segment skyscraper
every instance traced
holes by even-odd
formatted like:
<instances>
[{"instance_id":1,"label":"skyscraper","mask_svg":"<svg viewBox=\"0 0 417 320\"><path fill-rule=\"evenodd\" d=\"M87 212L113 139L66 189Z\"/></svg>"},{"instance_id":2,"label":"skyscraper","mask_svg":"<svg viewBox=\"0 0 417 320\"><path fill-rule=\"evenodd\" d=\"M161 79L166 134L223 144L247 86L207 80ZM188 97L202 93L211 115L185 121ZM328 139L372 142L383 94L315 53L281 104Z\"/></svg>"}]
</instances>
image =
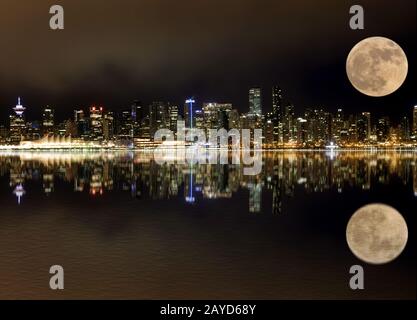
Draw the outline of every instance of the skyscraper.
<instances>
[{"instance_id":1,"label":"skyscraper","mask_svg":"<svg viewBox=\"0 0 417 320\"><path fill-rule=\"evenodd\" d=\"M42 116L42 135L46 135L54 132L54 110L48 106L44 108Z\"/></svg>"},{"instance_id":2,"label":"skyscraper","mask_svg":"<svg viewBox=\"0 0 417 320\"><path fill-rule=\"evenodd\" d=\"M79 123L78 122L85 119L84 111L82 110L74 110L74 119L75 123Z\"/></svg>"},{"instance_id":3,"label":"skyscraper","mask_svg":"<svg viewBox=\"0 0 417 320\"><path fill-rule=\"evenodd\" d=\"M139 100L135 100L132 105L131 108L131 116L133 121L141 123L139 122L142 120L143 116L143 108L141 103Z\"/></svg>"},{"instance_id":4,"label":"skyscraper","mask_svg":"<svg viewBox=\"0 0 417 320\"><path fill-rule=\"evenodd\" d=\"M178 106L174 105L169 105L168 109L169 117L169 128L172 132L176 133L177 131L177 125L178 117L179 113Z\"/></svg>"},{"instance_id":5,"label":"skyscraper","mask_svg":"<svg viewBox=\"0 0 417 320\"><path fill-rule=\"evenodd\" d=\"M390 123L389 118L385 117L383 117L379 119L377 125L377 138L378 142L387 142L389 137Z\"/></svg>"},{"instance_id":6,"label":"skyscraper","mask_svg":"<svg viewBox=\"0 0 417 320\"><path fill-rule=\"evenodd\" d=\"M370 140L371 134L372 133L371 126L371 113L369 112L365 112L363 113L362 114L362 115L366 120L367 139Z\"/></svg>"},{"instance_id":7,"label":"skyscraper","mask_svg":"<svg viewBox=\"0 0 417 320\"><path fill-rule=\"evenodd\" d=\"M282 120L283 116L282 111L283 111L282 106L283 101L282 100L282 91L280 87L276 86L275 85L272 89L272 121L274 128L274 133L273 131L274 138L274 142L278 143L282 143Z\"/></svg>"},{"instance_id":8,"label":"skyscraper","mask_svg":"<svg viewBox=\"0 0 417 320\"><path fill-rule=\"evenodd\" d=\"M297 121L297 142L298 146L303 147L305 147L308 140L308 127L307 129L308 122L307 120L302 118L298 118Z\"/></svg>"},{"instance_id":9,"label":"skyscraper","mask_svg":"<svg viewBox=\"0 0 417 320\"><path fill-rule=\"evenodd\" d=\"M25 129L25 138L28 140L36 140L41 138L41 126L38 121L32 121L30 122L26 122Z\"/></svg>"},{"instance_id":10,"label":"skyscraper","mask_svg":"<svg viewBox=\"0 0 417 320\"><path fill-rule=\"evenodd\" d=\"M140 124L139 125L139 138L144 139L149 139L151 138L150 131L150 117L151 116L147 115L145 116L144 116Z\"/></svg>"},{"instance_id":11,"label":"skyscraper","mask_svg":"<svg viewBox=\"0 0 417 320\"><path fill-rule=\"evenodd\" d=\"M133 108L129 110L125 110L120 113L119 113L117 121L117 129L116 131L118 136L123 139L131 139L134 137L135 131L135 120L133 120L137 117L136 108L132 107Z\"/></svg>"},{"instance_id":12,"label":"skyscraper","mask_svg":"<svg viewBox=\"0 0 417 320\"><path fill-rule=\"evenodd\" d=\"M150 106L149 110L150 132L151 137L153 138L156 131L160 129L168 129L170 124L169 120L168 109L166 104L158 101L159 102L153 102Z\"/></svg>"},{"instance_id":13,"label":"skyscraper","mask_svg":"<svg viewBox=\"0 0 417 320\"><path fill-rule=\"evenodd\" d=\"M98 141L103 140L103 107L99 107L93 106L90 109L91 134L91 138L94 140Z\"/></svg>"},{"instance_id":14,"label":"skyscraper","mask_svg":"<svg viewBox=\"0 0 417 320\"><path fill-rule=\"evenodd\" d=\"M368 112L363 112L358 116L356 125L357 135L357 139L359 143L363 143L368 142L370 141L371 131L371 114Z\"/></svg>"},{"instance_id":15,"label":"skyscraper","mask_svg":"<svg viewBox=\"0 0 417 320\"><path fill-rule=\"evenodd\" d=\"M404 116L401 121L400 128L400 138L402 142L406 142L410 141L410 125L409 118L406 116Z\"/></svg>"},{"instance_id":16,"label":"skyscraper","mask_svg":"<svg viewBox=\"0 0 417 320\"><path fill-rule=\"evenodd\" d=\"M274 144L274 130L273 113L267 113L264 124L264 140L263 142L265 147L268 148L273 148Z\"/></svg>"},{"instance_id":17,"label":"skyscraper","mask_svg":"<svg viewBox=\"0 0 417 320\"><path fill-rule=\"evenodd\" d=\"M68 119L63 123L64 125L64 130L65 128L64 134L65 136L69 136L73 137L77 135L77 128L75 123L72 119Z\"/></svg>"},{"instance_id":18,"label":"skyscraper","mask_svg":"<svg viewBox=\"0 0 417 320\"><path fill-rule=\"evenodd\" d=\"M357 121L357 117L353 115L349 115L348 120L348 142L352 144L354 144L358 142L358 138Z\"/></svg>"},{"instance_id":19,"label":"skyscraper","mask_svg":"<svg viewBox=\"0 0 417 320\"><path fill-rule=\"evenodd\" d=\"M333 117L332 122L332 136L331 138L333 142L339 145L344 143L345 142L346 142L347 135L347 131L343 129L345 129L345 121L343 111L342 109L338 109L335 116Z\"/></svg>"},{"instance_id":20,"label":"skyscraper","mask_svg":"<svg viewBox=\"0 0 417 320\"><path fill-rule=\"evenodd\" d=\"M135 100L132 105L131 108L131 119L132 131L133 129L132 135L133 137L138 135L139 133L139 128L144 116L144 110L142 104L139 100Z\"/></svg>"},{"instance_id":21,"label":"skyscraper","mask_svg":"<svg viewBox=\"0 0 417 320\"><path fill-rule=\"evenodd\" d=\"M78 137L82 138L86 140L89 138L89 133L90 125L88 119L86 119L85 115L83 110L74 110L74 121L76 129L76 137Z\"/></svg>"},{"instance_id":22,"label":"skyscraper","mask_svg":"<svg viewBox=\"0 0 417 320\"><path fill-rule=\"evenodd\" d=\"M417 137L417 104L415 107L414 105L413 116L413 135Z\"/></svg>"},{"instance_id":23,"label":"skyscraper","mask_svg":"<svg viewBox=\"0 0 417 320\"><path fill-rule=\"evenodd\" d=\"M231 103L220 103L212 102L210 103L204 103L202 108L204 116L205 128L208 133L208 129L224 129L229 130L229 115L233 107Z\"/></svg>"},{"instance_id":24,"label":"skyscraper","mask_svg":"<svg viewBox=\"0 0 417 320\"><path fill-rule=\"evenodd\" d=\"M262 103L261 88L257 87L255 88L251 88L249 91L249 112L253 115L261 116L262 114Z\"/></svg>"},{"instance_id":25,"label":"skyscraper","mask_svg":"<svg viewBox=\"0 0 417 320\"><path fill-rule=\"evenodd\" d=\"M108 111L104 116L103 121L103 135L105 140L109 141L113 138L114 132L114 116L113 112Z\"/></svg>"},{"instance_id":26,"label":"skyscraper","mask_svg":"<svg viewBox=\"0 0 417 320\"><path fill-rule=\"evenodd\" d=\"M187 128L193 128L194 126L194 118L195 104L196 102L194 98L190 98L186 100L184 106L184 116L185 124Z\"/></svg>"},{"instance_id":27,"label":"skyscraper","mask_svg":"<svg viewBox=\"0 0 417 320\"><path fill-rule=\"evenodd\" d=\"M305 113L305 118L307 121L307 133L308 139L307 137L308 142L313 144L316 146L324 146L331 141L332 121L331 117L329 113L320 108L321 109L307 109Z\"/></svg>"},{"instance_id":28,"label":"skyscraper","mask_svg":"<svg viewBox=\"0 0 417 320\"><path fill-rule=\"evenodd\" d=\"M194 115L194 128L204 130L205 126L204 118L204 114L202 110L195 110Z\"/></svg>"},{"instance_id":29,"label":"skyscraper","mask_svg":"<svg viewBox=\"0 0 417 320\"><path fill-rule=\"evenodd\" d=\"M282 132L283 138L283 142L285 143L294 142L295 140L295 129L296 124L295 121L294 106L290 104L289 104L285 107L285 111L283 119L283 130L282 128L283 134Z\"/></svg>"}]
</instances>

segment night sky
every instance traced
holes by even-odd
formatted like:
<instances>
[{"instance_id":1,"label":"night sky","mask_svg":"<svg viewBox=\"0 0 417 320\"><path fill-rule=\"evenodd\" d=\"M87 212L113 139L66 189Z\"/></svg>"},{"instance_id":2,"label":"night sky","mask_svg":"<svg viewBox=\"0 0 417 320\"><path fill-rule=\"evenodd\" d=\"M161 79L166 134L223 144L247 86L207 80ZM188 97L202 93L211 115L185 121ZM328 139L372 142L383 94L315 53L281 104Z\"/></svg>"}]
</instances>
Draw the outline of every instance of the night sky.
<instances>
[{"instance_id":1,"label":"night sky","mask_svg":"<svg viewBox=\"0 0 417 320\"><path fill-rule=\"evenodd\" d=\"M381 1L377 0L357 1L311 0L273 1L251 0L105 0L66 0L56 1L1 0L0 7L0 123L7 124L6 118L18 95L22 96L30 118L40 118L41 108L47 104L55 107L59 119L70 118L74 108L86 108L95 102L115 111L128 107L135 98L147 105L154 100L163 100L182 105L186 96L194 96L200 103L209 101L232 102L240 112L248 112L248 87L261 86L264 90L264 110L270 111L270 88L274 83L281 86L287 99L293 103L298 113L311 106L322 106L332 111L342 106L348 114L366 110L378 115L385 114L395 118L410 112L417 101L415 90L416 24L416 0ZM345 72L345 61L350 50L358 41L370 36L385 36L397 42L407 54L410 66L409 75L403 87L393 95L383 98L371 98L362 95L350 85ZM49 29L49 6L60 3L65 8L65 31L53 31ZM361 4L365 10L365 31L354 31L349 28L349 7L354 4Z\"/></svg>"}]
</instances>

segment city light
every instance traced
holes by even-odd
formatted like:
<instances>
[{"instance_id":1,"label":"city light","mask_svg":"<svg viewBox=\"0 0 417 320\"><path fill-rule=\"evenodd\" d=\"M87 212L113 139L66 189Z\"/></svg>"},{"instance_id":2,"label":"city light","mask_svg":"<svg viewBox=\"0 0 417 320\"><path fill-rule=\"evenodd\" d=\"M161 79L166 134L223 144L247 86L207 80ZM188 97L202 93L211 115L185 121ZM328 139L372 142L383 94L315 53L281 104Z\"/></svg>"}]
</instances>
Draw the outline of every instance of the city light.
<instances>
[{"instance_id":1,"label":"city light","mask_svg":"<svg viewBox=\"0 0 417 320\"><path fill-rule=\"evenodd\" d=\"M120 151L82 152L84 151L67 152L62 150L55 152L38 152L20 151L0 152L0 167L8 167L10 157L16 159L14 172L10 174L10 184L13 188L11 192L17 197L17 203L21 204L23 196L27 194L24 185L42 174L44 193L54 193L53 182L61 178L62 168L66 168L66 182L74 186L74 193L86 190L93 198L115 190L120 187L135 196L138 192L143 195L148 192L150 198L159 199L180 196L188 203L192 204L202 199L232 198L240 187L249 190L249 204L251 212L257 212L261 206L262 200L260 194L262 189L261 181L265 181L268 190L276 188L275 178L282 179L286 194L291 195L296 192L294 186L299 186L309 192L322 192L333 188L341 193L349 186L356 186L362 189L370 189L373 184L388 184L390 177L413 182L413 195L417 193L416 153L412 151L397 152L387 151L372 152L366 151L325 153L302 150L282 153L268 152L263 153L264 169L256 179L252 176L246 176L243 172L244 165L233 166L234 170L225 170L229 165L213 166L208 163L199 165L180 164L174 159L166 165L171 169L170 179L165 179L166 175L165 167L158 164L146 150L136 152ZM284 173L277 178L274 165L277 161L283 165ZM138 181L160 181L160 188L152 188ZM113 183L118 179L132 182L125 186ZM174 190L169 187L173 180L177 186ZM398 173L400 167L407 174L403 176ZM108 172L104 169L112 166L115 170ZM184 188L183 194L178 187L182 184Z\"/></svg>"},{"instance_id":2,"label":"city light","mask_svg":"<svg viewBox=\"0 0 417 320\"><path fill-rule=\"evenodd\" d=\"M47 106L43 109L42 120L28 121L25 114L27 107L22 106L20 96L10 116L9 125L0 125L0 149L5 150L114 149L134 149L159 147L161 143L154 139L156 131L163 129L171 130L174 136L186 136L191 129L203 130L207 134L212 129L240 130L247 129L251 130L262 129L262 145L257 145L257 149L277 150L300 149L342 150L371 149L417 149L417 105L412 107L412 118L404 115L397 124L389 118L381 116L375 117L369 112L359 112L355 114L345 114L341 107L334 114L323 108L306 108L301 115L296 115L294 106L290 103L283 104L283 91L276 85L272 91L272 112L263 113L261 88L250 88L249 93L249 112L241 113L230 103L220 103L216 102L204 103L200 109L194 108L196 102L194 98L186 98L183 117L176 106L168 102L154 102L150 105L149 114L145 112L143 106L136 101L129 109L120 112L106 111L104 107L93 105L89 108L90 114L86 113L81 109L74 110L73 118L58 123L53 107ZM167 147L184 147L184 143L166 141L161 144ZM217 147L207 143L206 148Z\"/></svg>"},{"instance_id":3,"label":"city light","mask_svg":"<svg viewBox=\"0 0 417 320\"><path fill-rule=\"evenodd\" d=\"M194 105L196 101L192 98L190 98L185 101L189 106L189 115L190 127L192 130L193 126L193 103Z\"/></svg>"},{"instance_id":4,"label":"city light","mask_svg":"<svg viewBox=\"0 0 417 320\"><path fill-rule=\"evenodd\" d=\"M21 99L19 96L18 101L17 105L14 108L13 110L15 111L16 115L21 116L22 116L26 108L21 105Z\"/></svg>"}]
</instances>

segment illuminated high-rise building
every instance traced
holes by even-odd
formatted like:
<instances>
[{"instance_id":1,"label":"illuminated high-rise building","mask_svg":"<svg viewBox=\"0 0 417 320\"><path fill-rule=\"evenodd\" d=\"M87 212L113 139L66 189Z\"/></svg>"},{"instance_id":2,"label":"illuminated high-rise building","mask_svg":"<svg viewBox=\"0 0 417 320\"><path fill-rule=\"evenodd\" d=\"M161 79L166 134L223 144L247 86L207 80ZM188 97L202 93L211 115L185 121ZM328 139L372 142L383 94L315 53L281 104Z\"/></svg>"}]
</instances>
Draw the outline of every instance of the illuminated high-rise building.
<instances>
[{"instance_id":1,"label":"illuminated high-rise building","mask_svg":"<svg viewBox=\"0 0 417 320\"><path fill-rule=\"evenodd\" d=\"M298 118L297 121L297 142L298 146L302 147L306 146L306 144L308 140L308 122L307 120L302 118Z\"/></svg>"},{"instance_id":2,"label":"illuminated high-rise building","mask_svg":"<svg viewBox=\"0 0 417 320\"><path fill-rule=\"evenodd\" d=\"M108 111L104 116L103 121L103 135L105 140L109 141L113 138L114 132L114 116L113 112Z\"/></svg>"},{"instance_id":3,"label":"illuminated high-rise building","mask_svg":"<svg viewBox=\"0 0 417 320\"><path fill-rule=\"evenodd\" d=\"M144 116L140 124L139 125L139 138L144 139L149 139L151 138L150 131L150 119L149 115L145 115L147 116Z\"/></svg>"},{"instance_id":4,"label":"illuminated high-rise building","mask_svg":"<svg viewBox=\"0 0 417 320\"><path fill-rule=\"evenodd\" d=\"M204 114L205 126L206 130L213 129L217 129L218 127L218 113L219 109L217 103L209 102L211 103L204 103L202 109L202 110Z\"/></svg>"},{"instance_id":5,"label":"illuminated high-rise building","mask_svg":"<svg viewBox=\"0 0 417 320\"><path fill-rule=\"evenodd\" d=\"M135 137L138 136L139 132L140 125L145 115L144 113L144 109L141 102L139 100L135 100L132 105L131 108L131 117L133 133L132 135Z\"/></svg>"},{"instance_id":6,"label":"illuminated high-rise building","mask_svg":"<svg viewBox=\"0 0 417 320\"><path fill-rule=\"evenodd\" d=\"M409 142L411 137L410 125L409 118L406 116L404 116L401 121L400 128L400 138L402 142Z\"/></svg>"},{"instance_id":7,"label":"illuminated high-rise building","mask_svg":"<svg viewBox=\"0 0 417 320\"><path fill-rule=\"evenodd\" d=\"M193 128L194 126L194 114L196 106L195 105L196 102L194 98L190 98L186 100L184 106L184 116L185 124L187 128Z\"/></svg>"},{"instance_id":8,"label":"illuminated high-rise building","mask_svg":"<svg viewBox=\"0 0 417 320\"><path fill-rule=\"evenodd\" d=\"M149 110L149 118L150 134L153 139L155 132L159 130L160 129L168 129L170 124L167 104L166 103L157 101L159 102L154 102L150 105Z\"/></svg>"},{"instance_id":9,"label":"illuminated high-rise building","mask_svg":"<svg viewBox=\"0 0 417 320\"><path fill-rule=\"evenodd\" d=\"M76 127L76 137L82 138L86 141L89 137L90 122L86 118L83 110L74 110L74 123Z\"/></svg>"},{"instance_id":10,"label":"illuminated high-rise building","mask_svg":"<svg viewBox=\"0 0 417 320\"><path fill-rule=\"evenodd\" d=\"M135 112L134 114L132 110L123 110L119 115L118 121L117 132L118 136L130 139L134 137L135 127L135 123L133 117L137 117Z\"/></svg>"},{"instance_id":11,"label":"illuminated high-rise building","mask_svg":"<svg viewBox=\"0 0 417 320\"><path fill-rule=\"evenodd\" d=\"M194 114L195 114L194 118L195 122L194 124L194 128L204 130L205 126L204 118L204 114L202 110L195 110Z\"/></svg>"},{"instance_id":12,"label":"illuminated high-rise building","mask_svg":"<svg viewBox=\"0 0 417 320\"><path fill-rule=\"evenodd\" d=\"M174 105L170 105L168 106L169 120L169 128L172 132L176 133L177 131L177 124L179 113L178 106Z\"/></svg>"},{"instance_id":13,"label":"illuminated high-rise building","mask_svg":"<svg viewBox=\"0 0 417 320\"><path fill-rule=\"evenodd\" d=\"M377 141L380 142L387 142L389 138L390 127L390 123L389 118L385 117L383 117L379 119L377 125Z\"/></svg>"},{"instance_id":14,"label":"illuminated high-rise building","mask_svg":"<svg viewBox=\"0 0 417 320\"><path fill-rule=\"evenodd\" d=\"M356 117L353 115L349 115L347 122L348 138L349 139L347 139L349 143L354 144L358 142L358 138L357 121Z\"/></svg>"},{"instance_id":15,"label":"illuminated high-rise building","mask_svg":"<svg viewBox=\"0 0 417 320\"><path fill-rule=\"evenodd\" d=\"M139 122L142 120L143 116L143 108L141 103L139 100L135 100L132 105L131 108L131 117L134 122Z\"/></svg>"},{"instance_id":16,"label":"illuminated high-rise building","mask_svg":"<svg viewBox=\"0 0 417 320\"><path fill-rule=\"evenodd\" d=\"M266 118L265 116L264 131L264 140L263 142L265 147L268 148L272 148L274 145L274 118L273 113L267 113Z\"/></svg>"},{"instance_id":17,"label":"illuminated high-rise building","mask_svg":"<svg viewBox=\"0 0 417 320\"><path fill-rule=\"evenodd\" d=\"M370 142L371 130L371 114L368 112L363 112L358 116L356 124L357 136L357 141L360 143Z\"/></svg>"},{"instance_id":18,"label":"illuminated high-rise building","mask_svg":"<svg viewBox=\"0 0 417 320\"><path fill-rule=\"evenodd\" d=\"M363 112L362 115L366 120L366 135L368 140L370 140L371 134L372 133L371 126L371 113L369 112Z\"/></svg>"},{"instance_id":19,"label":"illuminated high-rise building","mask_svg":"<svg viewBox=\"0 0 417 320\"><path fill-rule=\"evenodd\" d=\"M80 121L85 119L85 115L83 110L74 110L74 120L76 123Z\"/></svg>"},{"instance_id":20,"label":"illuminated high-rise building","mask_svg":"<svg viewBox=\"0 0 417 320\"><path fill-rule=\"evenodd\" d=\"M38 121L34 121L32 122L28 122L26 123L25 132L25 136L27 140L37 140L41 138L41 127Z\"/></svg>"},{"instance_id":21,"label":"illuminated high-rise building","mask_svg":"<svg viewBox=\"0 0 417 320\"><path fill-rule=\"evenodd\" d=\"M261 88L257 87L255 88L251 88L249 91L249 112L253 115L261 116L262 114L262 99Z\"/></svg>"},{"instance_id":22,"label":"illuminated high-rise building","mask_svg":"<svg viewBox=\"0 0 417 320\"><path fill-rule=\"evenodd\" d=\"M48 106L44 108L42 116L42 134L45 135L50 134L54 132L54 110Z\"/></svg>"},{"instance_id":23,"label":"illuminated high-rise building","mask_svg":"<svg viewBox=\"0 0 417 320\"><path fill-rule=\"evenodd\" d=\"M65 135L68 136L72 137L76 137L77 133L77 127L75 123L72 119L66 119L68 120L64 121L65 127Z\"/></svg>"},{"instance_id":24,"label":"illuminated high-rise building","mask_svg":"<svg viewBox=\"0 0 417 320\"><path fill-rule=\"evenodd\" d=\"M19 144L20 142L23 138L25 134L26 128L24 113L26 109L21 103L21 100L19 96L17 104L13 109L14 113L10 117L10 139L11 143L15 144Z\"/></svg>"},{"instance_id":25,"label":"illuminated high-rise building","mask_svg":"<svg viewBox=\"0 0 417 320\"><path fill-rule=\"evenodd\" d=\"M333 116L331 126L331 141L338 145L340 145L347 142L348 140L348 129L346 125L345 117L342 109L338 109L335 115Z\"/></svg>"},{"instance_id":26,"label":"illuminated high-rise building","mask_svg":"<svg viewBox=\"0 0 417 320\"><path fill-rule=\"evenodd\" d=\"M273 131L274 138L274 142L277 143L282 143L282 129L283 107L283 97L281 88L275 85L272 89L272 121L274 128L274 133Z\"/></svg>"},{"instance_id":27,"label":"illuminated high-rise building","mask_svg":"<svg viewBox=\"0 0 417 320\"><path fill-rule=\"evenodd\" d=\"M294 110L294 106L290 104L288 104L285 108L285 110L283 118L283 124L282 128L283 142L286 143L295 142L296 138L295 132L296 128L295 115Z\"/></svg>"},{"instance_id":28,"label":"illuminated high-rise building","mask_svg":"<svg viewBox=\"0 0 417 320\"><path fill-rule=\"evenodd\" d=\"M331 117L329 113L320 108L321 109L307 109L305 113L305 118L307 121L307 130L308 142L317 146L324 146L331 142L332 122Z\"/></svg>"},{"instance_id":29,"label":"illuminated high-rise building","mask_svg":"<svg viewBox=\"0 0 417 320\"><path fill-rule=\"evenodd\" d=\"M417 104L415 107L414 105L413 114L413 134L416 138L417 136Z\"/></svg>"},{"instance_id":30,"label":"illuminated high-rise building","mask_svg":"<svg viewBox=\"0 0 417 320\"><path fill-rule=\"evenodd\" d=\"M204 103L202 108L204 115L205 128L207 132L210 129L224 129L229 130L230 111L231 112L233 108L232 103L223 103L212 102L208 103Z\"/></svg>"},{"instance_id":31,"label":"illuminated high-rise building","mask_svg":"<svg viewBox=\"0 0 417 320\"><path fill-rule=\"evenodd\" d=\"M54 134L60 137L72 136L71 132L74 131L76 134L76 129L75 125L72 120L66 120L62 122L57 124L55 130Z\"/></svg>"},{"instance_id":32,"label":"illuminated high-rise building","mask_svg":"<svg viewBox=\"0 0 417 320\"><path fill-rule=\"evenodd\" d=\"M90 109L90 116L91 130L90 135L92 140L100 141L104 139L103 132L103 107L99 107L93 106Z\"/></svg>"}]
</instances>

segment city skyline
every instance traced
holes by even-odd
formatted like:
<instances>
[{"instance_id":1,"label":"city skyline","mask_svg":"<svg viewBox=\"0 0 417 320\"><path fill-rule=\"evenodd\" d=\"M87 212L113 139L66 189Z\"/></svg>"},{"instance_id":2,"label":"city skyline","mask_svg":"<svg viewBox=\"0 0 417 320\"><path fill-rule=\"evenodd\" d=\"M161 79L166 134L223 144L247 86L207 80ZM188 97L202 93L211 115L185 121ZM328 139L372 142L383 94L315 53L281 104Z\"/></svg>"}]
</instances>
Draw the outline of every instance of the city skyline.
<instances>
[{"instance_id":1,"label":"city skyline","mask_svg":"<svg viewBox=\"0 0 417 320\"><path fill-rule=\"evenodd\" d=\"M2 0L0 15L0 248L0 299L142 300L154 317L244 316L267 317L262 301L269 301L274 313L284 313L272 305L277 300L385 300L416 299L417 118L417 0L394 1L276 0L92 0L28 1Z\"/></svg>"},{"instance_id":2,"label":"city skyline","mask_svg":"<svg viewBox=\"0 0 417 320\"><path fill-rule=\"evenodd\" d=\"M55 108L48 105L43 108L41 119L28 119L24 116L29 108L22 105L20 96L9 117L9 125L0 125L0 143L16 145L23 141L35 141L49 135L58 136L68 136L86 141L119 141L119 145L135 143L134 139L152 142L156 131L160 129L170 129L175 135L181 125L185 130L194 129L204 129L207 135L209 129L263 129L263 142L265 148L290 147L323 147L329 145L335 145L352 147L361 144L367 145L384 142L393 145L403 143L417 143L417 105L413 107L408 115L402 115L399 121L394 121L387 116L376 117L367 111L362 111L357 114L353 114L340 108L334 113L323 107L307 108L301 114L289 101L280 87L275 85L270 90L272 105L271 112L266 112L262 97L266 95L260 86L248 89L248 113L239 113L232 103L206 102L199 102L192 98L185 99L183 108L168 102L156 101L147 106L135 99L129 108L121 111L115 112L102 106L92 105L87 110L80 108L73 111L73 116L61 122L55 116Z\"/></svg>"}]
</instances>

